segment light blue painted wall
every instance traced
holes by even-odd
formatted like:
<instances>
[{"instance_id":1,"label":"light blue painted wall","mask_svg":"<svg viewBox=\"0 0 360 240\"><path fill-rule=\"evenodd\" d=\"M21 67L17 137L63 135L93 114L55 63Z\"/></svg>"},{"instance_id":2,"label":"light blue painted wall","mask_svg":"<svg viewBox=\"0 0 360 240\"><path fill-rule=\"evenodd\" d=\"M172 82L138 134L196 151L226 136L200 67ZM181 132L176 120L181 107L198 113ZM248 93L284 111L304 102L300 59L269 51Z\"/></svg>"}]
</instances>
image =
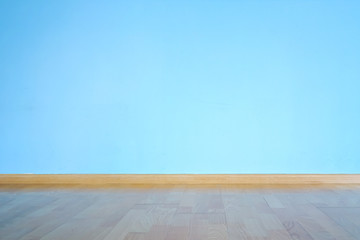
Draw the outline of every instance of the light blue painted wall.
<instances>
[{"instance_id":1,"label":"light blue painted wall","mask_svg":"<svg viewBox=\"0 0 360 240\"><path fill-rule=\"evenodd\" d=\"M0 1L0 173L360 173L360 1L179 1L35 1Z\"/></svg>"}]
</instances>

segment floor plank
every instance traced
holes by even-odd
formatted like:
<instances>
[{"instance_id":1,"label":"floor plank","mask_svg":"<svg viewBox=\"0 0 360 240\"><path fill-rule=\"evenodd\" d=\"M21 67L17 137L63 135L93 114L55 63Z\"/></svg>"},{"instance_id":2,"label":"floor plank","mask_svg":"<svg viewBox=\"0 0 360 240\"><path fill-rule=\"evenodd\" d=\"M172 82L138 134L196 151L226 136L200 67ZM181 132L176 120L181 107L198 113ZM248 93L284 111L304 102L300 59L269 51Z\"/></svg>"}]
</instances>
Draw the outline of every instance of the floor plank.
<instances>
[{"instance_id":1,"label":"floor plank","mask_svg":"<svg viewBox=\"0 0 360 240\"><path fill-rule=\"evenodd\" d=\"M3 188L0 192L0 233L1 239L8 240L18 239L25 240L40 239L44 240L69 239L124 240L200 240L204 239L235 240L242 239L253 240L332 240L336 239L347 240L360 240L360 187L323 189L274 189L262 188L256 189L220 187L209 188L171 188L123 189L119 188L109 189L10 189Z\"/></svg>"}]
</instances>

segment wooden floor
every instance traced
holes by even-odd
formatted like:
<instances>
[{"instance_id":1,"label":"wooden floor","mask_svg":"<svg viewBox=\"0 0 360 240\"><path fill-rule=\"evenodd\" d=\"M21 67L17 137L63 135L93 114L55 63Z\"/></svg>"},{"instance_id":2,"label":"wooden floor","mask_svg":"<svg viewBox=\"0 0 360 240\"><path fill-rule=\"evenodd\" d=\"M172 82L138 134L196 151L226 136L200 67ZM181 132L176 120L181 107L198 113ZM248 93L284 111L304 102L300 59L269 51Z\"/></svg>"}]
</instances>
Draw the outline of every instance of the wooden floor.
<instances>
[{"instance_id":1,"label":"wooden floor","mask_svg":"<svg viewBox=\"0 0 360 240\"><path fill-rule=\"evenodd\" d=\"M176 240L229 239L233 240L244 239L274 239L278 240L293 239L325 239L339 239L343 240L360 239L360 187L344 188L335 187L328 189L324 188L304 189L253 189L220 187L208 189L207 188L161 188L141 189L137 188L123 189L39 189L35 190L24 189L20 190L0 189L0 239L49 239L54 240L59 239L154 240Z\"/></svg>"}]
</instances>

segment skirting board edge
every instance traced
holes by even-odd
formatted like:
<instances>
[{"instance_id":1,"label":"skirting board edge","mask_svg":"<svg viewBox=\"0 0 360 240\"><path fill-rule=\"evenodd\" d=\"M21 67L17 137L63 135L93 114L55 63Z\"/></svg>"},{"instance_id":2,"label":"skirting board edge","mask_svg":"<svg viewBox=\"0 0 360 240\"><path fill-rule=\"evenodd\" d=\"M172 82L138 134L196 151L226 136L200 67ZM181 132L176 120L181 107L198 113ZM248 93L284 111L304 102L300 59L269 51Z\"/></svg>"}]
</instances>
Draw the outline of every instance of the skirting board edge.
<instances>
[{"instance_id":1,"label":"skirting board edge","mask_svg":"<svg viewBox=\"0 0 360 240\"><path fill-rule=\"evenodd\" d=\"M118 185L308 185L343 185L360 185L360 174L0 174L0 185L86 185L95 186Z\"/></svg>"}]
</instances>

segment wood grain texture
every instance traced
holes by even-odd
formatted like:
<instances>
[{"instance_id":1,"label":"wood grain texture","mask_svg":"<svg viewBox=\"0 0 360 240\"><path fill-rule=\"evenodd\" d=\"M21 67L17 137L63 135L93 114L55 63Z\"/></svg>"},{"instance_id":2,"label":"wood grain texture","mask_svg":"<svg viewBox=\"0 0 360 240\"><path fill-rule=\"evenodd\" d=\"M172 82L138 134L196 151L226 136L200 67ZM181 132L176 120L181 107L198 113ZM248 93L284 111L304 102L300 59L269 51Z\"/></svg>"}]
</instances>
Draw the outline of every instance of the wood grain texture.
<instances>
[{"instance_id":1,"label":"wood grain texture","mask_svg":"<svg viewBox=\"0 0 360 240\"><path fill-rule=\"evenodd\" d=\"M255 240L318 240L328 239L355 240L360 239L360 185L351 188L287 189L252 189L234 188L230 189L221 187L209 189L188 187L183 188L123 189L86 189L82 188L74 189L4 189L0 190L0 238L5 240L58 239L135 240L236 240L240 239Z\"/></svg>"},{"instance_id":2,"label":"wood grain texture","mask_svg":"<svg viewBox=\"0 0 360 240\"><path fill-rule=\"evenodd\" d=\"M152 185L200 185L213 187L217 185L226 185L230 186L234 185L253 186L257 187L261 185L275 185L279 186L296 185L300 186L309 185L325 185L360 184L360 174L0 174L0 185L20 185L24 186L35 185L40 185L52 187L59 186L72 186L76 185L105 187L109 186L114 187L121 185L138 186L142 186L146 187Z\"/></svg>"}]
</instances>

